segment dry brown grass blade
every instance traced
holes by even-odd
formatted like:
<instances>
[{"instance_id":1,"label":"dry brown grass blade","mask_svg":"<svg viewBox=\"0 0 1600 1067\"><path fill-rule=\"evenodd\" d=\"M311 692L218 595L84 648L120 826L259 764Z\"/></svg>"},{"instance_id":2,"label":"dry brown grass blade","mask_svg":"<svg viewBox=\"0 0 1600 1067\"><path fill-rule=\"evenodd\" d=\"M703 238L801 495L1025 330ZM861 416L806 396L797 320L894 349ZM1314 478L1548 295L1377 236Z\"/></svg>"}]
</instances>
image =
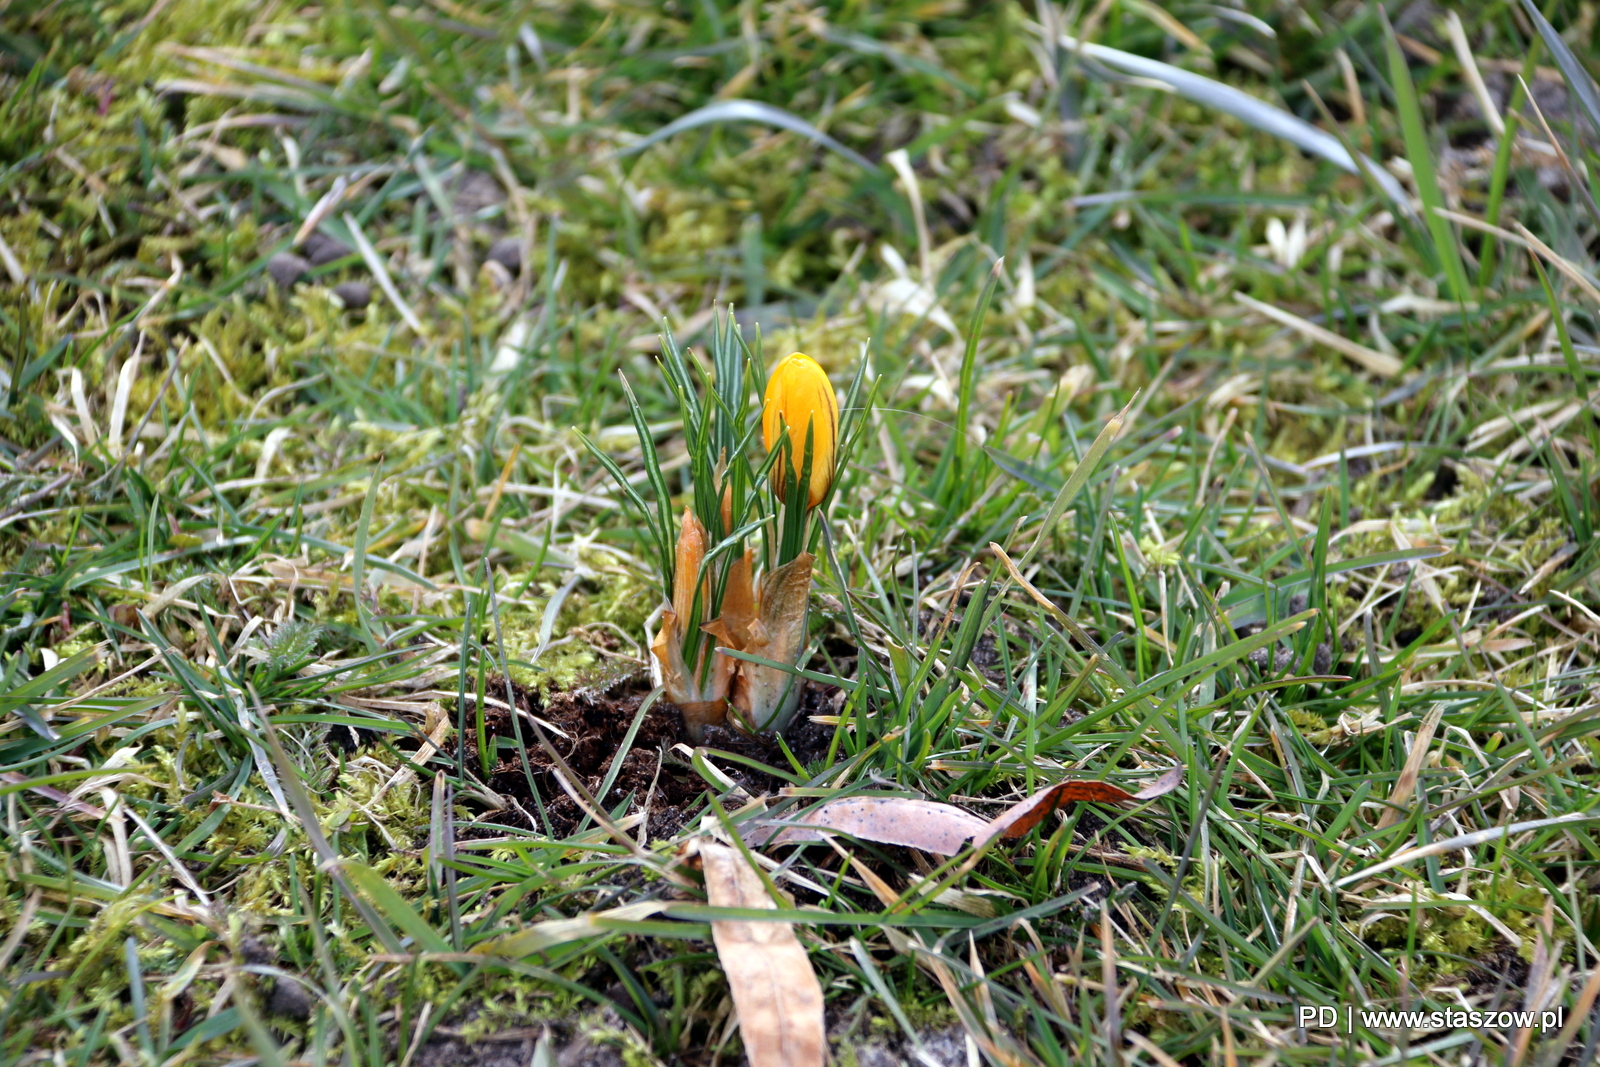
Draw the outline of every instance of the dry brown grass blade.
<instances>
[{"instance_id":1,"label":"dry brown grass blade","mask_svg":"<svg viewBox=\"0 0 1600 1067\"><path fill-rule=\"evenodd\" d=\"M1561 954L1562 943L1558 940L1552 945L1554 934L1554 899L1547 896L1543 912L1535 928L1535 942L1527 980L1523 1007L1525 1012L1534 1012L1545 1006L1555 979L1555 965ZM1523 1026L1516 1029L1507 1060L1513 1067L1519 1067L1525 1060L1534 1031L1531 1026Z\"/></svg>"},{"instance_id":2,"label":"dry brown grass blade","mask_svg":"<svg viewBox=\"0 0 1600 1067\"><path fill-rule=\"evenodd\" d=\"M1343 82L1346 96L1346 107L1351 113L1351 126L1356 130L1364 132L1367 128L1367 119L1364 101L1353 65L1345 51L1341 48L1334 51ZM1370 139L1364 139L1364 145L1370 152Z\"/></svg>"},{"instance_id":3,"label":"dry brown grass blade","mask_svg":"<svg viewBox=\"0 0 1600 1067\"><path fill-rule=\"evenodd\" d=\"M1496 136L1504 136L1505 124L1483 79L1459 15L1453 10L1445 14L1445 27L1463 75L1474 95L1483 114Z\"/></svg>"},{"instance_id":4,"label":"dry brown grass blade","mask_svg":"<svg viewBox=\"0 0 1600 1067\"><path fill-rule=\"evenodd\" d=\"M8 966L15 951L26 934L43 896L41 889L35 888L30 894L22 906L21 911L4 942L0 944L0 969Z\"/></svg>"},{"instance_id":5,"label":"dry brown grass blade","mask_svg":"<svg viewBox=\"0 0 1600 1067\"><path fill-rule=\"evenodd\" d=\"M751 1067L822 1067L826 1048L822 991L803 946L788 923L735 920L712 920L712 935L732 994L745 1051ZM716 907L773 909L775 905L763 882L738 849L706 841L699 848L709 903Z\"/></svg>"},{"instance_id":6,"label":"dry brown grass blade","mask_svg":"<svg viewBox=\"0 0 1600 1067\"><path fill-rule=\"evenodd\" d=\"M903 183L911 207L918 240L920 283L931 291L933 287L933 277L931 261L931 242L920 187L907 152L902 149L888 153L885 159Z\"/></svg>"},{"instance_id":7,"label":"dry brown grass blade","mask_svg":"<svg viewBox=\"0 0 1600 1067\"><path fill-rule=\"evenodd\" d=\"M1547 1062L1572 1047L1584 1022L1589 1018L1597 996L1600 992L1600 965L1592 970L1567 1016L1567 1021L1547 1052Z\"/></svg>"},{"instance_id":8,"label":"dry brown grass blade","mask_svg":"<svg viewBox=\"0 0 1600 1067\"><path fill-rule=\"evenodd\" d=\"M1403 816L1415 790L1421 766L1431 746L1432 739L1443 714L1444 704L1436 704L1420 726L1404 765L1389 798L1389 805L1380 817L1377 829L1383 829L1399 821Z\"/></svg>"},{"instance_id":9,"label":"dry brown grass blade","mask_svg":"<svg viewBox=\"0 0 1600 1067\"><path fill-rule=\"evenodd\" d=\"M990 1032L963 992L961 986L941 956L925 946L917 945L916 952L917 961L938 980L949 1002L973 1043L992 1061L1008 1067L1037 1067L1038 1061L1016 1043L1002 1030Z\"/></svg>"},{"instance_id":10,"label":"dry brown grass blade","mask_svg":"<svg viewBox=\"0 0 1600 1067\"><path fill-rule=\"evenodd\" d=\"M1459 224L1491 235L1501 240L1522 246L1536 253L1580 288L1595 304L1600 304L1600 291L1577 266L1554 251L1520 223L1514 223L1517 228L1516 234L1472 216L1438 207L1435 211L1442 217Z\"/></svg>"},{"instance_id":11,"label":"dry brown grass blade","mask_svg":"<svg viewBox=\"0 0 1600 1067\"><path fill-rule=\"evenodd\" d=\"M1402 362L1395 357L1359 344L1296 315L1240 293L1234 293L1234 300L1245 307L1292 329L1311 340L1339 352L1369 371L1382 377L1395 377L1402 370Z\"/></svg>"},{"instance_id":12,"label":"dry brown grass blade","mask_svg":"<svg viewBox=\"0 0 1600 1067\"><path fill-rule=\"evenodd\" d=\"M1122 1044L1116 950L1114 936L1106 900L1102 898L1098 927L1101 940L1102 970L1102 981L1104 993L1105 1028L1109 1063L1118 1064L1122 1062L1121 1048Z\"/></svg>"},{"instance_id":13,"label":"dry brown grass blade","mask_svg":"<svg viewBox=\"0 0 1600 1067\"><path fill-rule=\"evenodd\" d=\"M107 818L106 810L75 798L53 786L29 783L23 775L14 771L0 772L0 781L15 787L23 787L81 815L99 821Z\"/></svg>"},{"instance_id":14,"label":"dry brown grass blade","mask_svg":"<svg viewBox=\"0 0 1600 1067\"><path fill-rule=\"evenodd\" d=\"M660 901L641 901L606 910L581 914L569 919L547 919L515 932L491 938L474 946L466 956L491 956L519 959L543 952L554 946L602 933L606 929L602 924L604 920L635 921L646 919L660 912L666 905Z\"/></svg>"},{"instance_id":15,"label":"dry brown grass blade","mask_svg":"<svg viewBox=\"0 0 1600 1067\"><path fill-rule=\"evenodd\" d=\"M1024 971L1033 987L1043 1002L1063 1020L1072 1020L1073 1014L1061 984L1055 981L1050 972L1050 954L1028 920L1018 920L1017 925L1025 931L1033 946L1034 952L1032 958L1019 952ZM1036 960L1045 967L1043 971L1035 964Z\"/></svg>"}]
</instances>

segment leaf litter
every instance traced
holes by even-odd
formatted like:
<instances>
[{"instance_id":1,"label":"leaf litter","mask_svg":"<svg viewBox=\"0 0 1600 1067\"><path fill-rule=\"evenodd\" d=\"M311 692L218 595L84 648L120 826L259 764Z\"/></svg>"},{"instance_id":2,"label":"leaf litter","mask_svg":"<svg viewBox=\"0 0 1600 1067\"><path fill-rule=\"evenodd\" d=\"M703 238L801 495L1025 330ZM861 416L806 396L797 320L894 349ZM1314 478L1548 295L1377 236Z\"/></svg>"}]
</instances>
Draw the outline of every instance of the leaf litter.
<instances>
[{"instance_id":1,"label":"leaf litter","mask_svg":"<svg viewBox=\"0 0 1600 1067\"><path fill-rule=\"evenodd\" d=\"M807 953L789 923L714 918L711 925L718 956L729 983L750 1067L821 1067L827 1046L822 991ZM777 907L760 875L738 848L706 841L698 847L709 903L714 907L773 910Z\"/></svg>"},{"instance_id":2,"label":"leaf litter","mask_svg":"<svg viewBox=\"0 0 1600 1067\"><path fill-rule=\"evenodd\" d=\"M951 804L896 797L851 797L829 802L775 831L772 824L753 826L749 839L774 846L819 841L836 832L873 842L909 847L947 857L957 855L969 840L983 841L995 836L1009 841L1023 837L1052 812L1067 804L1079 802L1113 803L1154 799L1174 791L1183 779L1183 767L1179 764L1138 792L1131 792L1107 782L1070 779L1043 788L988 821Z\"/></svg>"}]
</instances>

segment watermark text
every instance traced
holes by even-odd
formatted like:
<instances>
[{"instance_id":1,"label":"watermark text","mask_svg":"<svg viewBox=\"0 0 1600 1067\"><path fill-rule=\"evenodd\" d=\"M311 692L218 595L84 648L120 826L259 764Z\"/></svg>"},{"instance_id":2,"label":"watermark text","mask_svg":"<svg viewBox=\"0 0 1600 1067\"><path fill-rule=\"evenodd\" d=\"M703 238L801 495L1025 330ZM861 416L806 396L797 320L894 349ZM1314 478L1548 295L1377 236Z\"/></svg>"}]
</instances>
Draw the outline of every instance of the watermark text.
<instances>
[{"instance_id":1,"label":"watermark text","mask_svg":"<svg viewBox=\"0 0 1600 1067\"><path fill-rule=\"evenodd\" d=\"M1358 1029L1377 1031L1434 1031L1452 1029L1494 1030L1529 1029L1544 1031L1559 1029L1565 1022L1565 1009L1560 1007L1546 1010L1490 1010L1466 1009L1400 1010L1359 1008L1349 1004L1342 1007L1302 1005L1297 1009L1297 1024L1304 1029L1341 1030L1348 1035Z\"/></svg>"}]
</instances>

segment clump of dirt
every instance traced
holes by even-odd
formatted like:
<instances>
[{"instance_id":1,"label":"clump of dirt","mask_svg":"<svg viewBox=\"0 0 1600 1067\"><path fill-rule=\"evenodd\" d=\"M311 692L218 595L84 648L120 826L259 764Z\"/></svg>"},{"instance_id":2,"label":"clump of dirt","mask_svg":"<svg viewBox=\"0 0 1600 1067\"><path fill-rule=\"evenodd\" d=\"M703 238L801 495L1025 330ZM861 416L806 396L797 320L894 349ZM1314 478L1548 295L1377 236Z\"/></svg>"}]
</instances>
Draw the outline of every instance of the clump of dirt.
<instances>
[{"instance_id":1,"label":"clump of dirt","mask_svg":"<svg viewBox=\"0 0 1600 1067\"><path fill-rule=\"evenodd\" d=\"M1482 996L1496 996L1505 1000L1503 1006L1511 1006L1526 988L1531 967L1518 953L1516 947L1500 938L1497 945L1480 956L1479 962L1465 973L1470 994Z\"/></svg>"},{"instance_id":2,"label":"clump of dirt","mask_svg":"<svg viewBox=\"0 0 1600 1067\"><path fill-rule=\"evenodd\" d=\"M512 682L509 689L520 714L515 721L508 707L491 705L484 710L484 732L496 758L487 780L489 787L515 805L494 817L497 823L564 837L575 831L585 814L558 781L556 762L540 741L540 731L591 796L598 794L649 689L639 680L629 680L605 690L583 689L557 693L543 700L537 691ZM611 811L631 794L638 803L651 802L653 825L671 809L693 802L704 788L694 773L661 764L660 754L685 737L681 712L673 705L658 701L646 714L607 796L599 800ZM468 760L475 763L479 756L476 730L469 728L465 737ZM501 747L500 739L519 740L528 754L526 767L519 752ZM506 681L497 680L486 688L489 693L505 693Z\"/></svg>"},{"instance_id":3,"label":"clump of dirt","mask_svg":"<svg viewBox=\"0 0 1600 1067\"><path fill-rule=\"evenodd\" d=\"M545 699L536 691L511 682L510 691L521 714L515 722L508 707L489 705L484 712L485 735L497 757L486 783L500 795L516 802L510 810L496 814L496 823L565 837L576 830L585 814L559 782L556 763L539 739L540 729L583 788L610 812L631 796L633 812L648 804L647 835L652 841L671 838L690 820L708 786L687 761L671 752L677 743L690 743L680 708L660 700L649 708L606 796L598 795L650 687L641 679L629 679L604 690L582 689L555 693ZM831 711L833 689L808 683L798 712L783 741L802 764L814 764L826 757L834 728L810 722L810 716ZM747 736L730 727L712 727L700 743L709 748L734 753L775 768L791 769L775 736ZM788 782L733 760L716 762L750 795L770 793ZM464 737L469 764L477 765L478 743L475 728ZM518 739L519 734L528 759L499 745L500 739ZM507 683L497 679L486 691L504 694Z\"/></svg>"}]
</instances>

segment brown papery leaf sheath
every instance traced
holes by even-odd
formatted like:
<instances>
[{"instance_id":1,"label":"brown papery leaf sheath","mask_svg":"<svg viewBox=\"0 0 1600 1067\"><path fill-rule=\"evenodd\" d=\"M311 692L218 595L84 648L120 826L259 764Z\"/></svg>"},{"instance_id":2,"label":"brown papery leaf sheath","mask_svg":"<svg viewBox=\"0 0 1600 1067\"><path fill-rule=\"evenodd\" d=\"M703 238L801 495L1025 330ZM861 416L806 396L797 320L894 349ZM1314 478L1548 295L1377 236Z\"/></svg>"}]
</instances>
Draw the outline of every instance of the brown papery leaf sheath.
<instances>
[{"instance_id":1,"label":"brown papery leaf sheath","mask_svg":"<svg viewBox=\"0 0 1600 1067\"><path fill-rule=\"evenodd\" d=\"M661 668L666 697L681 708L690 736L698 740L707 726L722 723L726 717L726 697L734 665L732 659L706 648L701 653L714 655L706 686L702 687L682 656L683 627L677 613L670 609L663 612L660 628L650 649Z\"/></svg>"},{"instance_id":2,"label":"brown papery leaf sheath","mask_svg":"<svg viewBox=\"0 0 1600 1067\"><path fill-rule=\"evenodd\" d=\"M804 552L791 561L762 576L756 617L748 623L749 640L741 650L778 663L796 663L806 638L806 619L814 557ZM780 730L786 725L799 696L799 681L787 671L743 661L733 677L730 699L748 724L757 731Z\"/></svg>"},{"instance_id":3,"label":"brown papery leaf sheath","mask_svg":"<svg viewBox=\"0 0 1600 1067\"><path fill-rule=\"evenodd\" d=\"M826 1045L822 990L805 951L789 923L733 920L712 920L712 936L733 997L745 1052L751 1067L822 1067ZM759 875L737 849L708 842L699 847L709 904L718 907L776 909Z\"/></svg>"},{"instance_id":4,"label":"brown papery leaf sheath","mask_svg":"<svg viewBox=\"0 0 1600 1067\"><path fill-rule=\"evenodd\" d=\"M758 612L753 581L753 551L747 551L731 565L723 601L721 617L705 627L728 646L737 649L745 649L751 638L751 629L756 620Z\"/></svg>"},{"instance_id":5,"label":"brown papery leaf sheath","mask_svg":"<svg viewBox=\"0 0 1600 1067\"><path fill-rule=\"evenodd\" d=\"M682 648L687 626L694 624L693 616L697 595L703 601L709 599L710 587L705 581L695 581L704 561L707 532L689 508L684 509L675 551L675 573L670 605L663 613L660 628L650 649L661 670L662 683L668 698L682 709L689 734L698 741L706 726L723 722L726 715L726 699L734 666L731 659L706 647L701 648L697 663L691 665L685 661ZM712 657L709 669L702 673L708 655Z\"/></svg>"}]
</instances>

